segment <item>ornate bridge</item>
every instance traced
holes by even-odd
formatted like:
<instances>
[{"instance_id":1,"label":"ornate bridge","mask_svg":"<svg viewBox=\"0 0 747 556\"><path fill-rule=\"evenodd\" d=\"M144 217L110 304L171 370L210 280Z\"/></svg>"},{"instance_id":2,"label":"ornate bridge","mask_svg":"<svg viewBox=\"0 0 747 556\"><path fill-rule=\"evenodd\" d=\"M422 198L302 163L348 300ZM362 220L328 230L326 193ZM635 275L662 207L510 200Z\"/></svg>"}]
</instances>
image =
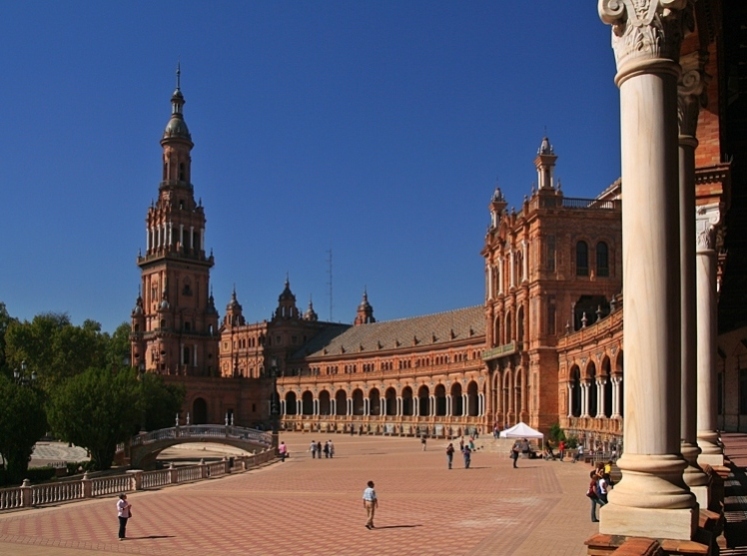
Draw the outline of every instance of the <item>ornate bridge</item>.
<instances>
[{"instance_id":1,"label":"ornate bridge","mask_svg":"<svg viewBox=\"0 0 747 556\"><path fill-rule=\"evenodd\" d=\"M273 447L273 437L272 433L244 427L220 425L188 425L162 429L140 434L132 438L130 445L130 463L133 468L142 469L153 467L158 454L166 448L179 444L199 442L207 442L224 444L239 448L248 452L261 451Z\"/></svg>"}]
</instances>

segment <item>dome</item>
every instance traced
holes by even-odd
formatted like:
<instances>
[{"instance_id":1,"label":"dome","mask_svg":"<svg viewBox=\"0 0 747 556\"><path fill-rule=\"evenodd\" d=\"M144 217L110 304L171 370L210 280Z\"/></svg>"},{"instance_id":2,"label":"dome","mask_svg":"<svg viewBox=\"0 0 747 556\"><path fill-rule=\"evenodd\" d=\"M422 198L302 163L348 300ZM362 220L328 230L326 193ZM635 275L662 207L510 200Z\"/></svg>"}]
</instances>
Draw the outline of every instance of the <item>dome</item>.
<instances>
[{"instance_id":1,"label":"dome","mask_svg":"<svg viewBox=\"0 0 747 556\"><path fill-rule=\"evenodd\" d=\"M164 131L163 138L166 139L175 137L179 137L187 139L191 141L191 136L186 123L183 118L173 115L169 121Z\"/></svg>"},{"instance_id":2,"label":"dome","mask_svg":"<svg viewBox=\"0 0 747 556\"><path fill-rule=\"evenodd\" d=\"M549 137L545 136L542 141L539 149L538 150L538 154L542 155L545 154L554 154L553 148L549 141Z\"/></svg>"}]
</instances>

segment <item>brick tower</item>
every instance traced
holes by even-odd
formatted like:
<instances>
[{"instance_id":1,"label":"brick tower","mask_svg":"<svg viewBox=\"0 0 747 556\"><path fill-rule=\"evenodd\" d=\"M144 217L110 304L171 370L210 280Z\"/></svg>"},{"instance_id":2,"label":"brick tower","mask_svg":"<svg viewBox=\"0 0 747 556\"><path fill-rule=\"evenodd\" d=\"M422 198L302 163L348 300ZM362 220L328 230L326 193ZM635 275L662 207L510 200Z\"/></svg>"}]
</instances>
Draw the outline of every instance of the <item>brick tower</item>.
<instances>
[{"instance_id":1,"label":"brick tower","mask_svg":"<svg viewBox=\"0 0 747 556\"><path fill-rule=\"evenodd\" d=\"M209 284L209 272L214 263L213 256L205 254L205 217L202 205L195 202L193 186L191 182L191 151L193 144L183 114L184 97L180 88L180 72L177 68L177 86L171 98L172 109L171 115L160 142L163 150L163 170L157 201L148 208L146 220L146 252L138 256L137 263L141 270L141 291L132 314L132 330L131 341L133 365L146 372L195 376L210 376L218 373L218 349L219 341L218 318Z\"/></svg>"}]
</instances>

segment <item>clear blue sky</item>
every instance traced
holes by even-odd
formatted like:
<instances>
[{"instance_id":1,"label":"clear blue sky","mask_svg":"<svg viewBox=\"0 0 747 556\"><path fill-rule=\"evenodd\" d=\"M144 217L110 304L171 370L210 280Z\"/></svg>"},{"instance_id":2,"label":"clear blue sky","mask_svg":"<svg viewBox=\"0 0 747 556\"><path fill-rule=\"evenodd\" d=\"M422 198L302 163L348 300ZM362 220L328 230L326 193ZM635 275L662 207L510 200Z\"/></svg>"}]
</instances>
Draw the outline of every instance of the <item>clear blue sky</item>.
<instances>
[{"instance_id":1,"label":"clear blue sky","mask_svg":"<svg viewBox=\"0 0 747 556\"><path fill-rule=\"evenodd\" d=\"M609 28L598 19L595 2L419 1L347 1L177 2L3 2L0 24L0 199L3 239L0 243L0 297L12 315L26 319L45 311L68 312L76 324L90 317L111 331L130 316L139 285L138 250L144 247L146 209L157 194L161 161L160 137L169 115L176 62L181 59L185 114L194 142L192 177L207 216L206 246L215 252L212 286L222 316L234 282L247 319L252 322L271 316L287 272L299 304L304 310L311 295L321 319L330 318L327 251L333 249L333 320L351 323L365 286L379 321L432 313L483 303L484 273L480 252L489 218L487 206L497 180L512 205L519 206L536 178L533 160L546 129L558 155L557 173L567 196L593 197L619 176L619 106Z\"/></svg>"}]
</instances>

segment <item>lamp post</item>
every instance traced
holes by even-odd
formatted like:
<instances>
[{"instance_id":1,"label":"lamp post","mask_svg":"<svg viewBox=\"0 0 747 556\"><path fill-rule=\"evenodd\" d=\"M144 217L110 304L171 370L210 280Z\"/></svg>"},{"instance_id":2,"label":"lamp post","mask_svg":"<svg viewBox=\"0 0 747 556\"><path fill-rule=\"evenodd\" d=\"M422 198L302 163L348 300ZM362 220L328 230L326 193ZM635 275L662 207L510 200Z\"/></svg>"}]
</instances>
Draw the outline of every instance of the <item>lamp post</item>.
<instances>
[{"instance_id":1,"label":"lamp post","mask_svg":"<svg viewBox=\"0 0 747 556\"><path fill-rule=\"evenodd\" d=\"M16 383L22 386L32 386L35 382L37 378L36 370L31 372L30 376L26 376L26 363L24 359L21 363L20 368L15 368L13 372L14 379Z\"/></svg>"},{"instance_id":2,"label":"lamp post","mask_svg":"<svg viewBox=\"0 0 747 556\"><path fill-rule=\"evenodd\" d=\"M277 377L278 373L277 358L273 356L270 361L270 365L269 372L272 379L272 391L270 403L270 413L272 430L273 446L277 449L278 445L279 425L279 395L277 389Z\"/></svg>"}]
</instances>

